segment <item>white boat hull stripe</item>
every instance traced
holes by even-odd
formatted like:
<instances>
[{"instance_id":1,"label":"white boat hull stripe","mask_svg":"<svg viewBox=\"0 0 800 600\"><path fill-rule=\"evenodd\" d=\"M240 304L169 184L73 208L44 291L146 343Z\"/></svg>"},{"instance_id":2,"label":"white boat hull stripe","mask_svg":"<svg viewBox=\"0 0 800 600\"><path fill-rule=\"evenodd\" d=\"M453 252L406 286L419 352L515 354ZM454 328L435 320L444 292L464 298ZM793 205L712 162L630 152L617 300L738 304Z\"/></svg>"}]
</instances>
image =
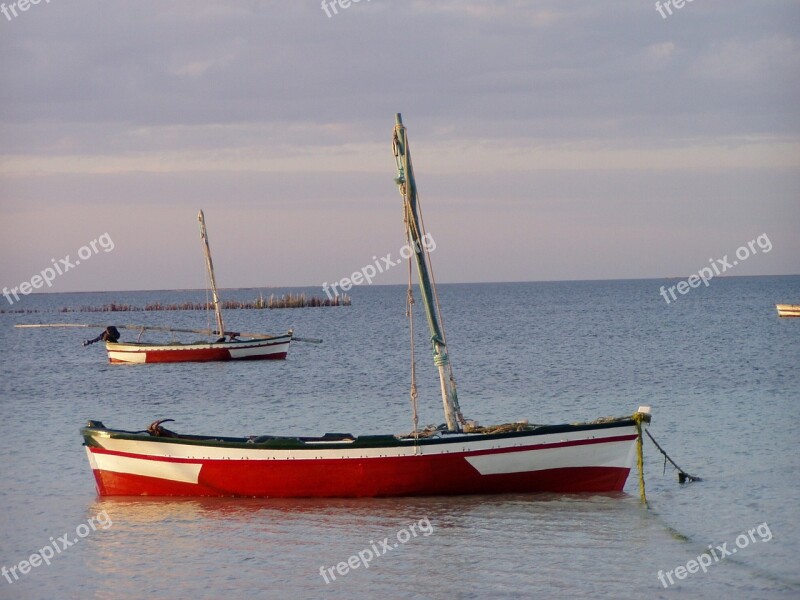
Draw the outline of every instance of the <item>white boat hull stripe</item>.
<instances>
[{"instance_id":1,"label":"white boat hull stripe","mask_svg":"<svg viewBox=\"0 0 800 600\"><path fill-rule=\"evenodd\" d=\"M554 469L578 466L585 467L628 467L630 463L625 460L620 460L621 456L618 444L630 444L630 441L563 447L548 449L525 450L518 452L464 457L482 475L491 475L529 472L536 469L532 469L533 464L539 468Z\"/></svg>"},{"instance_id":2,"label":"white boat hull stripe","mask_svg":"<svg viewBox=\"0 0 800 600\"><path fill-rule=\"evenodd\" d=\"M202 464L197 463L181 462L168 462L134 458L110 454L93 453L87 448L93 469L121 473L158 478L173 481L197 484Z\"/></svg>"}]
</instances>

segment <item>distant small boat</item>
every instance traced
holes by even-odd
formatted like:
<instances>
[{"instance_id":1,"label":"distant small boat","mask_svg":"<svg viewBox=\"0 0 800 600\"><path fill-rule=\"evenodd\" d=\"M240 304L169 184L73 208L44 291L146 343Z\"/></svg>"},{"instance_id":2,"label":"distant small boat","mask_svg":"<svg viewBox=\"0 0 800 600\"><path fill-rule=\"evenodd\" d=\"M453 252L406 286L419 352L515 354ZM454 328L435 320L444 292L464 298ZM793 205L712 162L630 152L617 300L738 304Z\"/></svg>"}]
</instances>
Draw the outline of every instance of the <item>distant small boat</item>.
<instances>
[{"instance_id":1,"label":"distant small boat","mask_svg":"<svg viewBox=\"0 0 800 600\"><path fill-rule=\"evenodd\" d=\"M114 327L110 327L98 338L105 342L110 363L208 362L209 361L285 359L292 339L292 330L283 335L275 336L263 334L245 341L237 339L240 333L226 331L223 320L215 279L203 211L198 213L198 219L217 326L216 330L208 333L221 337L214 342L176 343L160 344L133 342L118 342L119 335Z\"/></svg>"},{"instance_id":2,"label":"distant small boat","mask_svg":"<svg viewBox=\"0 0 800 600\"><path fill-rule=\"evenodd\" d=\"M285 334L265 339L259 339L206 342L157 344L112 342L106 340L106 348L110 363L154 363L177 362L196 362L244 360L285 359L292 338L291 330Z\"/></svg>"},{"instance_id":3,"label":"distant small boat","mask_svg":"<svg viewBox=\"0 0 800 600\"><path fill-rule=\"evenodd\" d=\"M779 317L800 317L800 305L782 304L776 304L776 308L778 312Z\"/></svg>"},{"instance_id":4,"label":"distant small boat","mask_svg":"<svg viewBox=\"0 0 800 600\"><path fill-rule=\"evenodd\" d=\"M19 324L14 326L20 328L62 327L105 328L102 334L84 342L84 346L104 341L110 363L160 363L282 359L286 358L290 342L294 340L321 344L320 339L295 337L291 328L287 333L276 335L227 331L224 325L215 279L203 211L197 214L216 319L216 329L179 329L166 327L131 325L108 325L61 323L51 324ZM147 330L175 333L190 333L218 337L216 341L153 343L141 342L141 335ZM135 342L120 342L120 329L139 331L139 336Z\"/></svg>"}]
</instances>

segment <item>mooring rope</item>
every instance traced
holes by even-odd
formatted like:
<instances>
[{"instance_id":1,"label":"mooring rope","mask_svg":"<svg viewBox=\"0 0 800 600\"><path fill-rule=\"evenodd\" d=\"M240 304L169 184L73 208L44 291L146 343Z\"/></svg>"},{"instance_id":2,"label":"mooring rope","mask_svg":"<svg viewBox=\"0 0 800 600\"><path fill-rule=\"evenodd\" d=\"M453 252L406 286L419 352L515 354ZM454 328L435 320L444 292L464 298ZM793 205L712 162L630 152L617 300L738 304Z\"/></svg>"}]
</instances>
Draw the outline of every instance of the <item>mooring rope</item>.
<instances>
[{"instance_id":1,"label":"mooring rope","mask_svg":"<svg viewBox=\"0 0 800 600\"><path fill-rule=\"evenodd\" d=\"M636 443L637 449L637 461L639 480L640 497L643 504L649 509L649 504L646 497L644 474L643 453L642 423L646 417L646 415L642 413L638 412L633 415L633 419L636 425L637 435L637 439Z\"/></svg>"},{"instance_id":2,"label":"mooring rope","mask_svg":"<svg viewBox=\"0 0 800 600\"><path fill-rule=\"evenodd\" d=\"M643 450L643 439L642 432L644 431L656 447L665 456L665 469L667 460L673 465L678 472L678 480L680 484L696 481L703 481L700 477L694 476L689 474L680 467L666 452L657 442L649 431L642 426L642 422L649 422L649 414L637 412L632 417L636 425L637 435L637 461L639 480L640 497L644 505L649 509L650 507L646 497L646 493L644 475Z\"/></svg>"},{"instance_id":3,"label":"mooring rope","mask_svg":"<svg viewBox=\"0 0 800 600\"><path fill-rule=\"evenodd\" d=\"M702 481L702 478L688 474L678 465L675 462L658 443L650 433L649 431L645 430L645 432L657 448L664 456L665 459L664 468L666 468L666 462L669 461L675 468L678 472L679 483L698 481Z\"/></svg>"}]
</instances>

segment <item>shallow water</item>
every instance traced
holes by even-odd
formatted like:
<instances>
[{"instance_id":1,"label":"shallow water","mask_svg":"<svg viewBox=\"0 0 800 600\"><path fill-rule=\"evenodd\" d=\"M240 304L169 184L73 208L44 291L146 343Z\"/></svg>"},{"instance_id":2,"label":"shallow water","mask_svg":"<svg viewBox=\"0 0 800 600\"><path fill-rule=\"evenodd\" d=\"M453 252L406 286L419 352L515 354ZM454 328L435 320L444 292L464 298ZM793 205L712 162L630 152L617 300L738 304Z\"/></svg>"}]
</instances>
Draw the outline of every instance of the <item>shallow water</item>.
<instances>
[{"instance_id":1,"label":"shallow water","mask_svg":"<svg viewBox=\"0 0 800 600\"><path fill-rule=\"evenodd\" d=\"M89 418L123 429L141 429L157 418L174 418L177 431L225 435L407 432L410 428L408 331L404 316L404 288L393 286L356 288L352 307L227 312L226 323L240 330L283 332L291 326L299 336L325 338L322 346L294 343L285 362L127 366L107 364L101 343L82 349L80 341L96 335L96 330L18 330L10 325L23 322L139 323L196 328L208 325L204 312L0 314L2 435L0 565L10 568L66 533L80 540L12 583L0 578L0 598L216 598L231 594L268 598L364 597L441 598L525 597L692 598L702 597L795 598L800 594L797 429L799 388L800 319L778 319L774 303L800 301L800 277L719 278L666 306L657 280L459 285L439 286L450 348L464 414L485 424L527 418L536 423L571 422L633 413L641 403L653 406L652 433L682 467L705 480L682 486L649 442L644 446L649 512L639 504L636 476L630 477L624 493L608 495L551 495L353 500L98 499L77 429ZM204 300L200 291L30 295L17 308L56 309L65 306ZM441 402L424 330L424 317L417 316L421 424L442 422ZM732 555L665 588L657 577L724 543L731 549L752 529L752 537ZM397 546L342 576L334 567L385 539ZM112 522L81 537L75 531L98 513ZM225 290L225 298L253 300L258 290Z\"/></svg>"}]
</instances>

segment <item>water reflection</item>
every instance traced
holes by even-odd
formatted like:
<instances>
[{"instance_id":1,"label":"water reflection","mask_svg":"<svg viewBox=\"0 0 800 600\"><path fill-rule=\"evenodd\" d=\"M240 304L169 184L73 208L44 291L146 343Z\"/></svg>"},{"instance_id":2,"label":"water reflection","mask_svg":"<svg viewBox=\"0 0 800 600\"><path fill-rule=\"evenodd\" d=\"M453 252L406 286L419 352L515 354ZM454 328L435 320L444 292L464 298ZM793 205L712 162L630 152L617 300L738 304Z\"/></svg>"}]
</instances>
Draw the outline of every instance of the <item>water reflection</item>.
<instances>
[{"instance_id":1,"label":"water reflection","mask_svg":"<svg viewBox=\"0 0 800 600\"><path fill-rule=\"evenodd\" d=\"M642 512L635 497L620 493L594 496L528 495L371 499L271 499L203 498L177 499L135 498L98 499L87 508L92 515L105 510L113 520L113 527L92 539L91 559L87 561L98 578L111 579L127 593L165 590L164 576L176 587L169 591L180 596L205 597L206 590L268 590L266 582L311 598L334 589L319 576L320 567L335 565L384 539L395 540L398 531L426 518L432 526L431 535L419 535L375 560L373 565L334 582L337 592L414 596L421 586L436 589L447 574L447 565L459 565L495 578L505 578L510 585L530 585L533 567L543 578L556 578L563 553L576 553L579 565L591 554L580 549L604 547L616 553L624 545L646 535L636 518ZM169 574L162 574L165 565L169 565Z\"/></svg>"}]
</instances>

